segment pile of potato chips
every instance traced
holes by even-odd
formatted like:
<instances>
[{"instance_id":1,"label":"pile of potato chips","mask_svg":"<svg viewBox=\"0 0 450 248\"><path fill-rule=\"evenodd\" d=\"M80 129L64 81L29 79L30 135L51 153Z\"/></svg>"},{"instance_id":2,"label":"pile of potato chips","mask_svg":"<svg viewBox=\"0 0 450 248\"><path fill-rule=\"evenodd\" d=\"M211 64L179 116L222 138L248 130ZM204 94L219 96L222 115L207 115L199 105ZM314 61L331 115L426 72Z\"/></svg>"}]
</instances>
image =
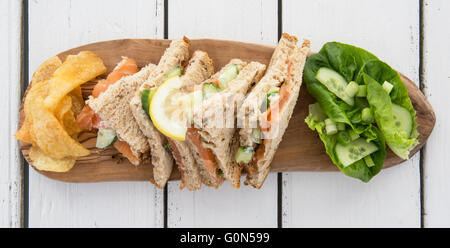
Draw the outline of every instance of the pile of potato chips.
<instances>
[{"instance_id":1,"label":"pile of potato chips","mask_svg":"<svg viewBox=\"0 0 450 248\"><path fill-rule=\"evenodd\" d=\"M69 55L63 63L57 56L47 60L34 72L29 89L24 101L24 109L25 119L21 127L15 136L19 140L32 144L29 155L34 167L39 170L59 172L66 172L73 167L77 158L81 156L86 156L91 153L76 140L81 130L76 121L76 117L82 109L84 104L80 85L93 79L106 72L106 68L102 60L92 52L83 51L76 55Z\"/></svg>"}]
</instances>

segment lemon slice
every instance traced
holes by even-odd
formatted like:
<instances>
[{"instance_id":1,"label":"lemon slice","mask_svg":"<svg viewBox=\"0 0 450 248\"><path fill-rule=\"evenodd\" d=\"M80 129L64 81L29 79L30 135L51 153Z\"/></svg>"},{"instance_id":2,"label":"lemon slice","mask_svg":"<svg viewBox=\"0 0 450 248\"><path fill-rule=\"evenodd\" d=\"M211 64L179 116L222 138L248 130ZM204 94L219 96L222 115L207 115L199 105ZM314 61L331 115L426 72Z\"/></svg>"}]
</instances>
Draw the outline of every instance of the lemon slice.
<instances>
[{"instance_id":1,"label":"lemon slice","mask_svg":"<svg viewBox=\"0 0 450 248\"><path fill-rule=\"evenodd\" d=\"M166 136L177 140L184 141L187 129L188 119L186 113L186 108L187 102L182 99L186 99L186 94L181 91L182 82L178 76L166 80L158 89L157 89L152 98L149 109L151 119L155 127Z\"/></svg>"}]
</instances>

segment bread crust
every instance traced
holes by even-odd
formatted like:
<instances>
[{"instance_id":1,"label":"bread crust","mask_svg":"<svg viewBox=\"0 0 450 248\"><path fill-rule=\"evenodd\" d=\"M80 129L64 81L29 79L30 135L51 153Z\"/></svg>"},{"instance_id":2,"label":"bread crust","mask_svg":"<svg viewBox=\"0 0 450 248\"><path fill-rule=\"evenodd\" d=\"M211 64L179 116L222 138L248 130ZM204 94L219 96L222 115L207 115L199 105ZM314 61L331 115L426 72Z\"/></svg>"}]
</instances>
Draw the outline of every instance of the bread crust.
<instances>
[{"instance_id":1,"label":"bread crust","mask_svg":"<svg viewBox=\"0 0 450 248\"><path fill-rule=\"evenodd\" d=\"M189 148L187 143L168 138L171 149L172 147L172 153L181 174L181 180L180 189L186 188L191 191L200 190L202 185L202 180L200 174L199 168Z\"/></svg>"},{"instance_id":2,"label":"bread crust","mask_svg":"<svg viewBox=\"0 0 450 248\"><path fill-rule=\"evenodd\" d=\"M240 145L245 146L255 146L251 136L253 128L257 127L258 123L262 121L263 115L260 108L260 104L267 93L273 87L278 87L285 83L284 87L288 87L290 95L286 103L277 116L277 119L271 121L271 125L278 127L276 136L271 139L264 139L264 145L259 146L259 149L264 149L264 155L262 159L257 160L256 158L248 164L244 165L248 174L244 183L259 189L263 184L270 170L270 165L291 117L298 98L302 81L302 75L304 66L310 47L310 42L305 39L301 47L296 46L297 38L284 33L277 47L274 52L266 74L250 93L238 113L238 122L242 127L239 132L240 136L239 141Z\"/></svg>"},{"instance_id":3,"label":"bread crust","mask_svg":"<svg viewBox=\"0 0 450 248\"><path fill-rule=\"evenodd\" d=\"M152 180L157 187L163 189L172 171L173 165L172 155L164 149L163 145L167 142L166 137L159 132L154 126L142 108L141 97L142 90L160 86L166 74L176 67L185 65L189 58L190 42L185 36L183 39L177 40L173 40L161 58L156 68L152 72L147 79L141 86L129 103L132 113L142 132L147 138L151 153L151 162L153 166L153 180Z\"/></svg>"},{"instance_id":4,"label":"bread crust","mask_svg":"<svg viewBox=\"0 0 450 248\"><path fill-rule=\"evenodd\" d=\"M236 128L235 118L236 113L243 101L247 92L251 86L259 81L262 76L266 66L257 62L252 62L248 64L238 59L233 59L219 72L205 82L215 81L230 64L237 64L239 69L239 73L237 77L229 83L227 88L219 92L203 102L202 108L193 115L201 117L194 119L203 119L202 127L197 130L203 141L203 146L211 150L215 156L217 167L222 171L225 178L230 181L231 185L236 188L240 188L241 167L233 163L231 146ZM198 153L197 149L192 146L193 151ZM221 183L219 180L215 183Z\"/></svg>"},{"instance_id":5,"label":"bread crust","mask_svg":"<svg viewBox=\"0 0 450 248\"><path fill-rule=\"evenodd\" d=\"M168 138L168 141L173 150L172 154L181 174L181 180L182 182L180 186L181 189L185 187L189 190L198 190L201 188L202 180L199 167L188 145L185 141L179 141ZM186 92L191 92L202 83L205 79L210 77L214 72L214 65L212 59L210 59L207 53L202 51L196 51L191 58L184 74L181 78L182 82L182 91Z\"/></svg>"},{"instance_id":6,"label":"bread crust","mask_svg":"<svg viewBox=\"0 0 450 248\"><path fill-rule=\"evenodd\" d=\"M113 84L104 92L96 98L90 96L86 103L99 115L102 120L106 121L111 128L115 130L119 139L128 143L134 156L138 158L138 160L135 165L139 164L142 160L143 154L149 151L149 146L145 136L134 119L129 104L130 100L134 97L135 93L150 74L157 66L153 64L149 64L138 72L132 75L124 77Z\"/></svg>"}]
</instances>

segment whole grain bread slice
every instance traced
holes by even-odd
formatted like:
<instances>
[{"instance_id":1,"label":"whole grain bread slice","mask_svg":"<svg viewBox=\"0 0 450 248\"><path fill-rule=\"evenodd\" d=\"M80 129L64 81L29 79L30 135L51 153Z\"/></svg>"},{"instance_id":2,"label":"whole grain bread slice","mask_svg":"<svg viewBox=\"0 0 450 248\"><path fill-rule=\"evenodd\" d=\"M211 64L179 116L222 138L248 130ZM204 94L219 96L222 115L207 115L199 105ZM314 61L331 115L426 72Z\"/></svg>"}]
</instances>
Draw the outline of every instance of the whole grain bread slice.
<instances>
[{"instance_id":1,"label":"whole grain bread slice","mask_svg":"<svg viewBox=\"0 0 450 248\"><path fill-rule=\"evenodd\" d=\"M180 141L168 138L168 141L172 150L172 154L178 166L178 168L181 174L181 182L180 189L185 187L189 190L199 190L201 187L202 181L198 165L185 141ZM206 52L200 51L199 50L194 52L193 56L191 58L184 74L180 79L182 82L181 90L185 93L189 93L196 89L202 82L213 74L214 70L214 64Z\"/></svg>"},{"instance_id":2,"label":"whole grain bread slice","mask_svg":"<svg viewBox=\"0 0 450 248\"><path fill-rule=\"evenodd\" d=\"M160 86L163 82L164 77L177 66L184 66L187 62L189 58L190 42L188 38L183 37L183 39L177 40L173 40L164 53L155 69L141 86L129 103L134 117L144 135L145 135L150 146L151 154L151 162L153 166L153 179L151 180L158 188L164 188L165 185L172 171L173 165L172 155L164 147L164 145L167 141L164 135L161 134L153 125L150 119L144 111L142 107L141 98L141 94L144 89L148 89Z\"/></svg>"},{"instance_id":3,"label":"whole grain bread slice","mask_svg":"<svg viewBox=\"0 0 450 248\"><path fill-rule=\"evenodd\" d=\"M235 79L228 83L228 87L219 92L203 102L202 108L195 112L196 119L199 119L199 115L202 120L202 126L195 128L201 137L203 147L211 150L214 155L217 168L220 169L226 179L230 181L231 185L236 188L240 187L241 167L233 163L231 147L236 125L235 120L236 113L243 101L247 92L251 86L259 81L262 76L265 69L265 65L255 62L246 63L238 59L234 59L211 79L206 80L205 82L215 81L221 74L225 70L232 64L238 65L239 73ZM194 151L198 153L197 147L193 146Z\"/></svg>"},{"instance_id":4,"label":"whole grain bread slice","mask_svg":"<svg viewBox=\"0 0 450 248\"><path fill-rule=\"evenodd\" d=\"M99 115L102 120L106 121L109 126L117 132L118 139L128 143L134 156L139 159L136 165L142 161L143 154L149 150L149 146L146 137L142 132L132 114L129 104L130 100L134 97L135 93L156 67L154 64L149 64L138 72L132 75L124 77L119 80L115 83L108 87L108 89L96 98L90 96L86 103Z\"/></svg>"},{"instance_id":5,"label":"whole grain bread slice","mask_svg":"<svg viewBox=\"0 0 450 248\"><path fill-rule=\"evenodd\" d=\"M250 185L256 188L260 188L263 184L270 170L270 165L280 142L287 127L299 95L302 79L303 70L308 53L310 49L310 42L305 39L301 47L296 46L296 38L284 33L274 53L267 73L261 81L261 85L255 89L255 93L244 101L255 101L260 102L261 97L273 86L278 86L282 83L289 93L288 99L281 109L279 109L279 113L272 114L270 123L271 129L269 138L265 137L262 144L257 149L256 154L260 154L263 156L255 156L252 162L246 166L248 174L245 183L246 185ZM241 145L252 145L250 127L240 129L240 141ZM262 122L264 115L259 109L252 108L253 117L246 116L247 118L254 121L257 115L256 121ZM246 112L246 109L241 110Z\"/></svg>"}]
</instances>

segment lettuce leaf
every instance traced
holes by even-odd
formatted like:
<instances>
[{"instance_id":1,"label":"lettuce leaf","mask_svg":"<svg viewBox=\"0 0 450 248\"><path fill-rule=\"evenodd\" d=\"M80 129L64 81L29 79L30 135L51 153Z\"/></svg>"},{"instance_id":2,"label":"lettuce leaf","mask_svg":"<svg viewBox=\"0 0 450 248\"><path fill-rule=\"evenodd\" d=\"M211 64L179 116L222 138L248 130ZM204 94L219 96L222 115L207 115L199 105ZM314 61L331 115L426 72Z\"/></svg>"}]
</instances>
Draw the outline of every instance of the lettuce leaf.
<instances>
[{"instance_id":1,"label":"lettuce leaf","mask_svg":"<svg viewBox=\"0 0 450 248\"><path fill-rule=\"evenodd\" d=\"M361 137L365 138L368 142L372 140L378 148L378 151L371 154L373 160L376 166L368 167L362 159L346 167L343 166L340 162L335 151L335 148L338 143L337 139L337 135L327 135L325 132L325 123L313 115L309 114L305 120L305 121L310 128L318 132L320 138L325 146L326 152L329 156L334 164L346 175L352 177L357 178L364 182L367 182L381 170L386 156L385 141L382 134L375 126L371 125L366 126L365 130L362 130Z\"/></svg>"},{"instance_id":2,"label":"lettuce leaf","mask_svg":"<svg viewBox=\"0 0 450 248\"><path fill-rule=\"evenodd\" d=\"M409 151L418 144L418 139L417 124L415 120L416 117L415 112L409 99L407 96L408 102L403 98L396 98L397 102L394 102L394 98L391 98L378 81L373 78L366 73L362 73L362 79L367 86L367 99L374 113L376 122L379 127L385 136L386 142L392 151L398 156L404 159L408 159ZM392 107L392 102L393 102L409 110L413 119L413 127L411 136L396 126L393 116ZM400 95L404 92L398 92L402 90L396 89L397 85L394 83L394 87L396 95ZM403 83L400 84L404 86ZM388 81L392 82L396 81Z\"/></svg>"},{"instance_id":3,"label":"lettuce leaf","mask_svg":"<svg viewBox=\"0 0 450 248\"><path fill-rule=\"evenodd\" d=\"M376 165L368 168L362 160L345 168L340 164L334 151L337 141L333 135L329 136L324 132L325 124L312 116L308 116L305 121L312 130L316 130L325 146L328 155L344 174L367 181L381 169L386 153L385 142L399 157L407 158L410 150L418 143L418 136L416 114L409 98L407 90L396 71L369 52L357 47L336 42L330 42L325 44L319 52L310 56L306 63L304 71L304 79L309 93L315 98L326 115L335 122L347 123L354 131L367 139L375 142L380 149L372 156ZM315 78L317 71L322 67L326 67L334 70L342 75L348 82L354 81L361 85L367 85L368 98L355 98L355 105L351 106L337 97ZM410 137L396 127L393 120L392 109L392 102L407 109L413 118L413 127ZM361 110L369 106L374 112L376 125L365 123L361 120ZM386 80L395 86L389 96L380 85Z\"/></svg>"},{"instance_id":4,"label":"lettuce leaf","mask_svg":"<svg viewBox=\"0 0 450 248\"><path fill-rule=\"evenodd\" d=\"M308 92L317 100L324 111L332 121L346 123L355 129L354 124L358 123L351 117L355 117L361 109L356 105L352 107L337 97L315 78L317 71L322 67L327 67L332 69L341 74L348 82L352 81L356 81L360 68L368 61L373 60L377 60L377 57L370 53L360 48L353 46L336 42L329 42L323 46L319 53L310 56L306 63L304 73ZM361 121L359 117L359 122Z\"/></svg>"}]
</instances>

